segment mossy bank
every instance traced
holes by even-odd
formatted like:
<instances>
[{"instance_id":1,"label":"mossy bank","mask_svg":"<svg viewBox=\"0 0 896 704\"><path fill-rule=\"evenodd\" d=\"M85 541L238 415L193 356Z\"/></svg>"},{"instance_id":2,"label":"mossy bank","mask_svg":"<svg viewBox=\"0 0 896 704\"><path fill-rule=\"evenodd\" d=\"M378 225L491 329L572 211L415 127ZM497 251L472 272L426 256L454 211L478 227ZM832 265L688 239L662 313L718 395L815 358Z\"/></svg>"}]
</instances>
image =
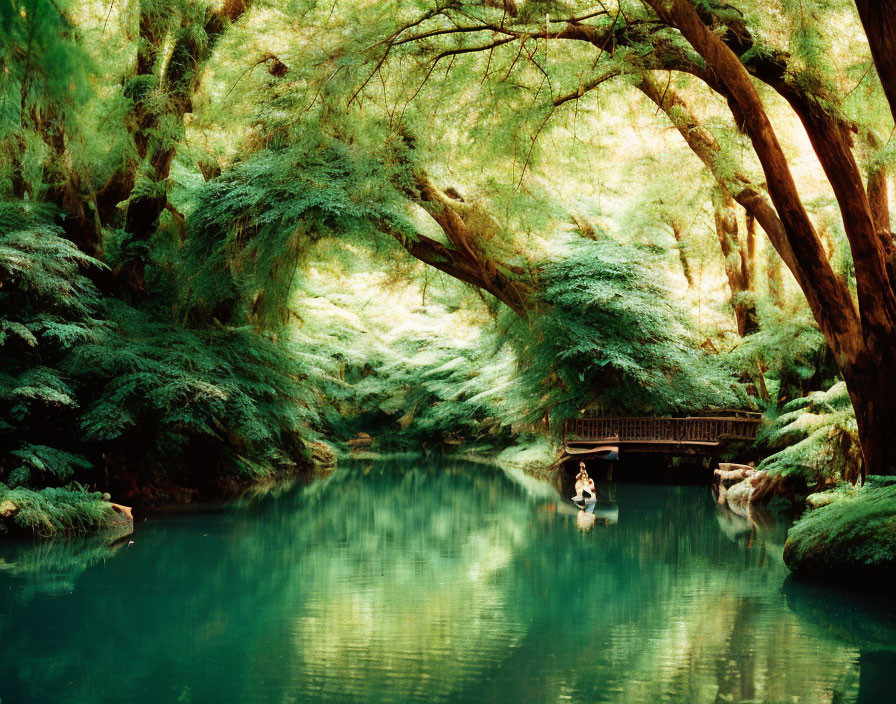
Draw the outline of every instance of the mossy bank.
<instances>
[{"instance_id":1,"label":"mossy bank","mask_svg":"<svg viewBox=\"0 0 896 704\"><path fill-rule=\"evenodd\" d=\"M784 561L795 576L881 588L896 585L896 480L870 477L868 483L860 488L844 487L835 491L810 497L811 503L824 503L809 511L792 527L784 548Z\"/></svg>"}]
</instances>

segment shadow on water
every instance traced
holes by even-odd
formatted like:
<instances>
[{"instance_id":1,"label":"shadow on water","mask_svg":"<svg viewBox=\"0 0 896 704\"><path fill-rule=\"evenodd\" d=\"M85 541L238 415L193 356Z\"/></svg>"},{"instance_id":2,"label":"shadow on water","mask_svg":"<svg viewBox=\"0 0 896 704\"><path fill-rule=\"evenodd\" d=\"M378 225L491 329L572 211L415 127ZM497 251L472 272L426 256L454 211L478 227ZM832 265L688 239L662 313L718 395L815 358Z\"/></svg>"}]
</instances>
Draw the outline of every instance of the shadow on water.
<instances>
[{"instance_id":1,"label":"shadow on water","mask_svg":"<svg viewBox=\"0 0 896 704\"><path fill-rule=\"evenodd\" d=\"M783 586L783 592L790 607L797 615L825 638L850 645L858 650L859 680L856 684L856 702L883 702L896 700L896 599L879 594L864 594L861 599L841 588L829 588L805 583L788 576Z\"/></svg>"},{"instance_id":2,"label":"shadow on water","mask_svg":"<svg viewBox=\"0 0 896 704\"><path fill-rule=\"evenodd\" d=\"M778 535L757 533L750 539L723 526L709 492L701 488L601 483L591 525L583 529L580 511L541 484L482 465L353 462L318 483L268 495L219 513L155 517L137 527L132 544L75 557L62 547L29 546L32 551L63 549L65 573L22 547L0 560L0 699L4 702L557 702L870 702L886 680L881 650L821 629L807 610L811 597L782 590L787 571L763 542ZM860 639L862 625L846 623L845 629ZM867 617L888 624L889 614Z\"/></svg>"}]
</instances>

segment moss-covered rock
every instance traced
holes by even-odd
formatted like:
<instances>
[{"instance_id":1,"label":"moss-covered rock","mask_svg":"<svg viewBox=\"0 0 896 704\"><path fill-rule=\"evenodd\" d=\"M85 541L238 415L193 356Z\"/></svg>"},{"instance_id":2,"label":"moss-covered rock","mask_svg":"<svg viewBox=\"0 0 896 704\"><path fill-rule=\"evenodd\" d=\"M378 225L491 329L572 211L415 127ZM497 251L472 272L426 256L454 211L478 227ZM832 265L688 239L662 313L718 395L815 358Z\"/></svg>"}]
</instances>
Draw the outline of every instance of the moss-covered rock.
<instances>
[{"instance_id":1,"label":"moss-covered rock","mask_svg":"<svg viewBox=\"0 0 896 704\"><path fill-rule=\"evenodd\" d=\"M795 575L844 582L854 582L880 586L896 584L896 485L876 486L869 484L864 487L836 492L830 503L808 512L790 530L784 549L784 562Z\"/></svg>"}]
</instances>

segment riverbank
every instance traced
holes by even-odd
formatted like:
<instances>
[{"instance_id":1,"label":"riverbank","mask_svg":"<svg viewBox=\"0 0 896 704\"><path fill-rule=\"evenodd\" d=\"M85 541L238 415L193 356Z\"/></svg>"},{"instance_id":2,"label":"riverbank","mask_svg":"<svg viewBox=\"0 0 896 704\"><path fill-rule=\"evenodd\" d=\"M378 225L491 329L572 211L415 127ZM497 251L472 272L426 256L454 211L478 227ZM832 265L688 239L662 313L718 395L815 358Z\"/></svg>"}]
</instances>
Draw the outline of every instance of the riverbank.
<instances>
[{"instance_id":1,"label":"riverbank","mask_svg":"<svg viewBox=\"0 0 896 704\"><path fill-rule=\"evenodd\" d=\"M91 492L81 487L34 490L18 487L12 489L0 483L0 534L32 534L38 537L47 538L60 535L77 535L100 530L119 528L133 525L132 508L111 501L110 495L99 492Z\"/></svg>"},{"instance_id":2,"label":"riverbank","mask_svg":"<svg viewBox=\"0 0 896 704\"><path fill-rule=\"evenodd\" d=\"M714 494L719 505L746 520L758 530L770 515L790 514L795 520L782 547L782 558L789 570L799 579L831 583L840 583L866 588L891 589L896 582L896 477L869 476L862 485L841 482L807 495L806 485L796 479L741 465L722 464L715 472Z\"/></svg>"},{"instance_id":3,"label":"riverbank","mask_svg":"<svg viewBox=\"0 0 896 704\"><path fill-rule=\"evenodd\" d=\"M0 483L0 535L30 535L43 539L71 537L117 529L133 524L132 510L142 511L176 507L186 507L205 502L224 502L250 494L264 494L295 481L309 482L328 476L342 459L414 461L425 455L418 451L382 452L369 450L371 437L362 433L341 448L321 440L311 445L309 459L293 463L283 472L252 475L224 475L204 478L201 484L173 481L167 474L152 482L137 483L123 480L121 474L117 487L131 506L115 503L109 493L89 490L78 485L37 490L20 487L12 488ZM559 448L546 439L537 438L497 451L491 447L439 453L444 460L484 464L520 471L553 484L559 461Z\"/></svg>"},{"instance_id":4,"label":"riverbank","mask_svg":"<svg viewBox=\"0 0 896 704\"><path fill-rule=\"evenodd\" d=\"M886 480L873 478L864 489L845 485L807 497L807 487L797 479L747 466L722 463L715 473L714 487L717 504L757 530L764 530L776 515L798 520L786 542L777 543L778 556L796 576L821 581L843 580L844 575L858 582L870 577L892 581L896 571L896 491ZM40 492L0 486L0 532L32 534L42 538L75 535L128 525L133 521L129 508L112 503L110 495L79 489L53 489ZM217 483L213 494L206 486L202 501L223 501L247 494L268 494L290 480L312 481L332 473L341 459L413 461L422 456L417 452L371 452L368 442L355 442L341 448L319 441L312 448L310 465L302 472L254 477L253 481L230 479ZM498 451L491 447L439 453L442 461L457 461L502 467L520 481L547 484L562 492L563 453L548 437L534 436ZM195 488L163 494L181 498L165 505L194 505L201 494ZM160 505L137 504L138 509L156 508Z\"/></svg>"},{"instance_id":5,"label":"riverbank","mask_svg":"<svg viewBox=\"0 0 896 704\"><path fill-rule=\"evenodd\" d=\"M235 499L249 492L262 493L293 480L309 481L326 475L335 469L338 454L333 447L323 442L316 442L310 448L310 459L292 463L282 472L251 475L223 475L200 485L176 484L166 475L162 481L143 484L131 494L125 491L124 498L130 505L115 503L110 493L89 490L77 484L35 490L22 487L9 487L0 482L0 535L29 535L43 539L78 536L105 531L117 531L133 525L133 511L156 509L166 506L189 506L201 501L220 502Z\"/></svg>"},{"instance_id":6,"label":"riverbank","mask_svg":"<svg viewBox=\"0 0 896 704\"><path fill-rule=\"evenodd\" d=\"M810 579L845 583L889 590L896 582L896 477L880 477L870 476L862 486L845 485L809 497L809 508L789 533L783 554L785 563L796 576Z\"/></svg>"}]
</instances>

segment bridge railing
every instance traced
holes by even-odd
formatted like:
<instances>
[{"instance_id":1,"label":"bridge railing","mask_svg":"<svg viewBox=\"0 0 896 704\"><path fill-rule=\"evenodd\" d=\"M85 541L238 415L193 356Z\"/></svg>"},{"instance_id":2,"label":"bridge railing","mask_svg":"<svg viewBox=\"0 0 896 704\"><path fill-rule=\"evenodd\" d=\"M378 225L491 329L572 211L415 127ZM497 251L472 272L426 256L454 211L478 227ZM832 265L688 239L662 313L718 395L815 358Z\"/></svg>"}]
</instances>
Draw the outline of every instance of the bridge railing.
<instances>
[{"instance_id":1,"label":"bridge railing","mask_svg":"<svg viewBox=\"0 0 896 704\"><path fill-rule=\"evenodd\" d=\"M760 420L756 417L742 416L713 416L680 418L666 417L585 417L567 420L564 431L567 440L633 442L706 443L716 443L722 440L754 440Z\"/></svg>"}]
</instances>

